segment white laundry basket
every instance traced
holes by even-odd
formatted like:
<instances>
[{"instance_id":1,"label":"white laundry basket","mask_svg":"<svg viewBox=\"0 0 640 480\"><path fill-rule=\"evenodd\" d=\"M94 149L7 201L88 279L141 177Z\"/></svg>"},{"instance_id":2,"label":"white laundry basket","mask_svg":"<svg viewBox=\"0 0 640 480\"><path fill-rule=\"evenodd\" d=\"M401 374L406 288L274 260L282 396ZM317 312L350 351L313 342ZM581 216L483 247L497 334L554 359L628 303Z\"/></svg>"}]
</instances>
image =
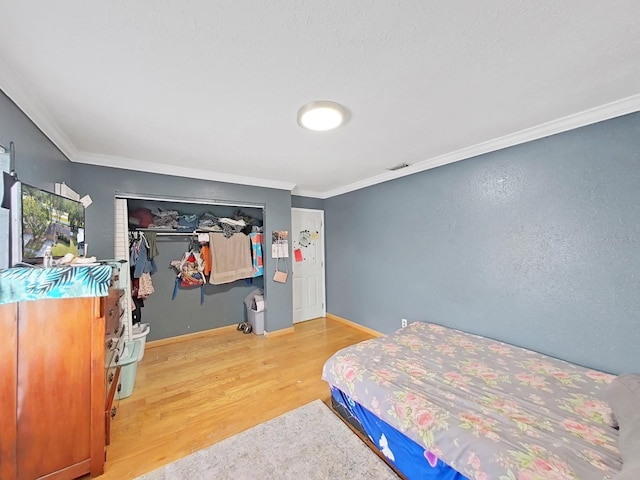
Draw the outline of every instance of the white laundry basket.
<instances>
[{"instance_id":1,"label":"white laundry basket","mask_svg":"<svg viewBox=\"0 0 640 480\"><path fill-rule=\"evenodd\" d=\"M120 376L120 384L116 394L116 399L121 399L129 397L133 393L136 377L139 352L141 347L141 340L133 340L135 341L125 343L125 347L121 357L116 364L121 367Z\"/></svg>"},{"instance_id":2,"label":"white laundry basket","mask_svg":"<svg viewBox=\"0 0 640 480\"><path fill-rule=\"evenodd\" d=\"M149 323L138 323L133 326L132 333L132 341L140 340L140 345L139 352L137 360L138 362L142 360L144 356L145 346L146 342L146 338L150 331L150 327Z\"/></svg>"}]
</instances>

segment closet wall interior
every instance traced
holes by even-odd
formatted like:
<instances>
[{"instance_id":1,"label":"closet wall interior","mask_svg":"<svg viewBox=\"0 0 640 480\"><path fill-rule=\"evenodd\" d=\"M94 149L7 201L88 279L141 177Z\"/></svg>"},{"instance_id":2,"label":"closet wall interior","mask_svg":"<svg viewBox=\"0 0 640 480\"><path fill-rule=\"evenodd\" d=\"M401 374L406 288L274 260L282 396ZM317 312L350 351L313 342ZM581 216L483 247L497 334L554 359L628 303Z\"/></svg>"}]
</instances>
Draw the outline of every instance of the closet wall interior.
<instances>
[{"instance_id":1,"label":"closet wall interior","mask_svg":"<svg viewBox=\"0 0 640 480\"><path fill-rule=\"evenodd\" d=\"M149 323L151 327L147 340L153 340L172 337L240 323L246 319L244 298L257 288L264 289L263 276L237 280L229 283L215 285L207 282L202 289L198 287L179 288L173 297L178 272L171 262L182 258L197 237L186 232L163 232L157 235L158 254L154 259L158 270L151 276L154 292L144 300L144 305L140 310L140 323ZM206 212L220 218L233 218L236 213L252 218L262 226L264 222L264 208L260 207L227 205L127 198L117 199L116 203L125 201L128 214L138 209L176 211L181 215L196 215L200 217ZM126 239L128 252L130 238L135 238L138 228L128 223ZM122 245L116 249L122 251ZM128 321L133 316L127 315ZM224 235L219 232L214 235Z\"/></svg>"}]
</instances>

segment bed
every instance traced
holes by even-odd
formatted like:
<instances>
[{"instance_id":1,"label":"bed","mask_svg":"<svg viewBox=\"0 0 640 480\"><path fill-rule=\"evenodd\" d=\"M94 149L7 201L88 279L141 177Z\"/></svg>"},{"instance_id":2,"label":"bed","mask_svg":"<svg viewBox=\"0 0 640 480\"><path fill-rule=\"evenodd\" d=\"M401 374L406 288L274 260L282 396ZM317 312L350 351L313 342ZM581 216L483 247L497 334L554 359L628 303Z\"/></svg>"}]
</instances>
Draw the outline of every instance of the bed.
<instances>
[{"instance_id":1,"label":"bed","mask_svg":"<svg viewBox=\"0 0 640 480\"><path fill-rule=\"evenodd\" d=\"M638 417L633 430L640 426L640 377L634 376L630 396L625 393L629 388L618 386L625 411L614 412L610 398L611 386L618 377L576 365L508 344L431 323L417 322L390 335L365 341L338 351L324 364L322 377L330 385L333 407L345 420L368 437L392 466L408 479L471 480L598 480L620 478L625 448L619 445L622 429L620 417ZM633 456L638 452L639 436L633 433ZM625 459L625 468L632 463L628 454Z\"/></svg>"}]
</instances>

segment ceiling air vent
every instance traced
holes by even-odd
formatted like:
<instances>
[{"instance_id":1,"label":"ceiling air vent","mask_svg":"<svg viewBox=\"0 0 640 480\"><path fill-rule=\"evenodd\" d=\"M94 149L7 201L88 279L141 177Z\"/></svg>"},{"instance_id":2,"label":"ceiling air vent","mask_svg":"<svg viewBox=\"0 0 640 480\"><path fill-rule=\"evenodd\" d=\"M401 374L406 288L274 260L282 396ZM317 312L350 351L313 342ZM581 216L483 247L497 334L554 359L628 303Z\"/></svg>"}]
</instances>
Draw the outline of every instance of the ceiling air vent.
<instances>
[{"instance_id":1,"label":"ceiling air vent","mask_svg":"<svg viewBox=\"0 0 640 480\"><path fill-rule=\"evenodd\" d=\"M407 167L411 165L406 163L402 163L397 165L396 165L389 168L386 170L393 171L394 171L402 169Z\"/></svg>"}]
</instances>

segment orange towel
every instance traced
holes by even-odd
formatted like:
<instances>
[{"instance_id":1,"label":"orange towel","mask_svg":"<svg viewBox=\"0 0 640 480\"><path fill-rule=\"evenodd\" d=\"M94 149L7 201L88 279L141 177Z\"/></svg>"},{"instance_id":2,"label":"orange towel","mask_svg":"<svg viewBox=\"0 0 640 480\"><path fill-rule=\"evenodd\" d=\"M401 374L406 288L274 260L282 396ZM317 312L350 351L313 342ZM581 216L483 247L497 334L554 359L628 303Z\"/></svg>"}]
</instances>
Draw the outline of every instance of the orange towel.
<instances>
[{"instance_id":1,"label":"orange towel","mask_svg":"<svg viewBox=\"0 0 640 480\"><path fill-rule=\"evenodd\" d=\"M210 248L208 245L205 245L201 246L201 257L203 258L204 262L204 270L203 272L205 276L209 276L212 270L212 261L210 252Z\"/></svg>"}]
</instances>

